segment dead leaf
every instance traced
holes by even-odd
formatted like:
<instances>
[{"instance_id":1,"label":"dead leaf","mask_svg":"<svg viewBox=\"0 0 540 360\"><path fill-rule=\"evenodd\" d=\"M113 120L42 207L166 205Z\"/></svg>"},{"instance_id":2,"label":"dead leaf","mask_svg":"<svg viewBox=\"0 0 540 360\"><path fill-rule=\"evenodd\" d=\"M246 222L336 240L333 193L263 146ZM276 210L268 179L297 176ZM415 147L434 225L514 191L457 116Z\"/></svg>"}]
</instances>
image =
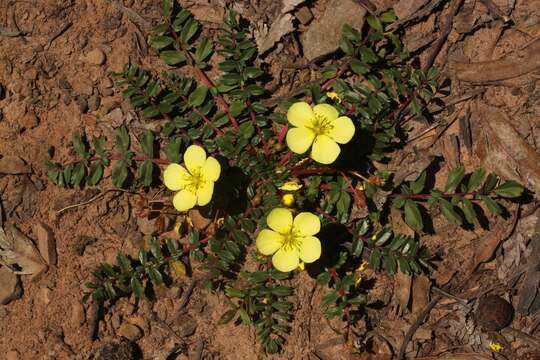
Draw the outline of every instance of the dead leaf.
<instances>
[{"instance_id":1,"label":"dead leaf","mask_svg":"<svg viewBox=\"0 0 540 360\"><path fill-rule=\"evenodd\" d=\"M285 35L291 32L295 29L293 25L293 21L294 17L290 14L283 14L277 19L273 22L268 33L265 34L261 32L256 35L256 41L261 55L270 49Z\"/></svg>"},{"instance_id":2,"label":"dead leaf","mask_svg":"<svg viewBox=\"0 0 540 360\"><path fill-rule=\"evenodd\" d=\"M305 2L305 0L282 0L282 6L281 13L284 14L289 12L293 10L299 5Z\"/></svg>"},{"instance_id":3,"label":"dead leaf","mask_svg":"<svg viewBox=\"0 0 540 360\"><path fill-rule=\"evenodd\" d=\"M493 108L479 102L474 110L477 118L483 131L483 136L477 143L477 154L482 161L484 166L494 171L503 178L515 180L519 182L536 193L537 199L540 193L540 157L532 147L520 137L519 133L512 126L513 121L499 109Z\"/></svg>"},{"instance_id":4,"label":"dead leaf","mask_svg":"<svg viewBox=\"0 0 540 360\"><path fill-rule=\"evenodd\" d=\"M407 307L410 299L411 289L412 277L403 273L400 271L395 274L394 280L394 296L399 307L399 314L402 314Z\"/></svg>"},{"instance_id":5,"label":"dead leaf","mask_svg":"<svg viewBox=\"0 0 540 360\"><path fill-rule=\"evenodd\" d=\"M526 47L520 50L511 53L498 60L471 63L455 62L452 67L456 77L460 80L470 82L475 82L480 83L511 79L528 73L537 70L540 66L540 38L531 43Z\"/></svg>"},{"instance_id":6,"label":"dead leaf","mask_svg":"<svg viewBox=\"0 0 540 360\"><path fill-rule=\"evenodd\" d=\"M54 234L50 228L46 224L39 222L33 225L33 232L37 240L39 250L43 258L48 265L55 265L57 261L56 244Z\"/></svg>"},{"instance_id":7,"label":"dead leaf","mask_svg":"<svg viewBox=\"0 0 540 360\"><path fill-rule=\"evenodd\" d=\"M431 286L431 282L427 276L423 275L419 275L414 278L412 288L412 313L417 314L421 312L429 303L429 297Z\"/></svg>"},{"instance_id":8,"label":"dead leaf","mask_svg":"<svg viewBox=\"0 0 540 360\"><path fill-rule=\"evenodd\" d=\"M0 227L0 263L10 268L15 274L26 275L36 275L41 273L46 270L47 266L34 245L30 239L12 225L8 224L5 230Z\"/></svg>"}]
</instances>

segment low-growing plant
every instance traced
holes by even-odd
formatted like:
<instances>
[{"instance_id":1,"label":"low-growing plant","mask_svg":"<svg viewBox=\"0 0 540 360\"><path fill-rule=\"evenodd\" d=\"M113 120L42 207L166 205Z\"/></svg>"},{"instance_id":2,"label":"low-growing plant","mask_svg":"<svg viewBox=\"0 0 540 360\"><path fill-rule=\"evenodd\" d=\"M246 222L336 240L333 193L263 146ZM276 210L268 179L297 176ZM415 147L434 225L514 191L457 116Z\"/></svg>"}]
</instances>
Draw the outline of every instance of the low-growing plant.
<instances>
[{"instance_id":1,"label":"low-growing plant","mask_svg":"<svg viewBox=\"0 0 540 360\"><path fill-rule=\"evenodd\" d=\"M78 159L68 164L49 163L49 180L60 186L96 186L108 172L114 187L141 190L138 200L143 216L159 212L158 222L175 208L175 222L180 225L189 223L188 209L198 208L213 224L203 229L183 225L175 237L165 233L156 237L134 258L119 253L116 264L102 264L94 271L89 296L100 303L133 293L142 298L148 288L195 267L205 271L204 285L225 291L228 307L219 323L235 320L255 326L265 353L277 353L284 342L293 316L295 289L291 280L304 270L327 291L320 302L328 318L340 317L348 324L343 336L350 338L351 329L364 314L361 310L368 300L369 290L361 280L367 265L376 271L418 273L431 269L430 256L420 242L425 220L435 208L453 225L474 224L483 208L500 215L503 209L497 199L520 197L524 187L511 181L501 183L497 176L478 169L468 176L463 166L450 171L444 189L428 188L426 170L415 181L392 185L393 173L377 171L373 162L388 162L392 152L403 144L408 135L402 120L425 112L438 89L437 69L415 69L396 32L386 30L395 19L392 10L378 17L370 16L361 32L345 25L338 55L321 70L321 78L288 97L276 100L262 85L270 77L263 62L257 58L257 49L236 12L229 11L220 30L212 36L203 36L199 22L185 9L179 9L172 0L163 0L163 21L154 27L148 42L169 69L159 74L128 64L116 83L143 119L162 121L161 130L140 132L121 125L116 132L116 139L73 137L73 149ZM405 223L416 233L414 237L394 232L385 213L392 206L402 211ZM145 194L168 189L168 199L150 201ZM176 69L187 67L195 78L182 75ZM206 71L219 70L219 77L213 80Z\"/></svg>"}]
</instances>

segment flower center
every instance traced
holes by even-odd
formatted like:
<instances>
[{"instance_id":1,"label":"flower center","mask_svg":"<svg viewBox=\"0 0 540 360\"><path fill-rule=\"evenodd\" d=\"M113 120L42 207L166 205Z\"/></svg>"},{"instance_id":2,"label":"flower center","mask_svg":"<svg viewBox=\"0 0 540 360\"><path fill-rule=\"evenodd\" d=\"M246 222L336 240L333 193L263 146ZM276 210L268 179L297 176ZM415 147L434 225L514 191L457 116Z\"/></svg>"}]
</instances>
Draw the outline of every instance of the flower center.
<instances>
[{"instance_id":1,"label":"flower center","mask_svg":"<svg viewBox=\"0 0 540 360\"><path fill-rule=\"evenodd\" d=\"M193 171L188 179L186 179L187 184L185 188L187 190L195 194L197 190L203 186L206 181L203 173L201 168L200 168Z\"/></svg>"},{"instance_id":2,"label":"flower center","mask_svg":"<svg viewBox=\"0 0 540 360\"><path fill-rule=\"evenodd\" d=\"M286 234L282 234L283 238L282 246L285 250L289 251L295 249L299 250L302 243L302 237L299 231L298 231L293 228L287 233Z\"/></svg>"},{"instance_id":3,"label":"flower center","mask_svg":"<svg viewBox=\"0 0 540 360\"><path fill-rule=\"evenodd\" d=\"M323 135L327 134L333 127L330 120L325 117L324 115L318 114L314 114L314 117L311 122L311 126L309 128L314 132L316 136Z\"/></svg>"}]
</instances>

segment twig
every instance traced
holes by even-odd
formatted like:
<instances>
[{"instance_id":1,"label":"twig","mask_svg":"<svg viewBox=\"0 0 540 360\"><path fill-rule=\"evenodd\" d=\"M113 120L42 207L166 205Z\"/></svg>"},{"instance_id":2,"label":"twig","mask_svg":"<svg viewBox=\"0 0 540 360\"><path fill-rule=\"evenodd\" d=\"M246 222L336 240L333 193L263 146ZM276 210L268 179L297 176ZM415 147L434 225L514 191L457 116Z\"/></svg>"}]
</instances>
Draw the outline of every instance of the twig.
<instances>
[{"instance_id":1,"label":"twig","mask_svg":"<svg viewBox=\"0 0 540 360\"><path fill-rule=\"evenodd\" d=\"M398 360L403 359L405 354L406 348L408 344L411 340L416 331L422 324L425 318L442 297L443 296L439 295L433 298L428 304L425 309L421 312L414 322L410 327L405 335L404 339L401 345L398 356Z\"/></svg>"},{"instance_id":2,"label":"twig","mask_svg":"<svg viewBox=\"0 0 540 360\"><path fill-rule=\"evenodd\" d=\"M450 6L451 10L443 29L440 38L435 43L426 63L424 66L424 69L429 69L433 64L435 60L446 40L452 29L453 21L455 15L456 15L459 8L463 0L453 0Z\"/></svg>"},{"instance_id":3,"label":"twig","mask_svg":"<svg viewBox=\"0 0 540 360\"><path fill-rule=\"evenodd\" d=\"M460 298L441 289L435 286L433 286L432 289L435 292L439 293L439 294L455 300L462 304L463 305L468 308L470 308L466 299L464 299Z\"/></svg>"},{"instance_id":4,"label":"twig","mask_svg":"<svg viewBox=\"0 0 540 360\"><path fill-rule=\"evenodd\" d=\"M180 302L179 310L177 311L181 312L187 305L195 287L198 281L197 279L194 279L190 284L186 290Z\"/></svg>"},{"instance_id":5,"label":"twig","mask_svg":"<svg viewBox=\"0 0 540 360\"><path fill-rule=\"evenodd\" d=\"M498 18L502 20L506 23L510 21L511 19L510 17L503 13L503 11L495 4L494 4L492 0L480 0L481 3L484 4L491 14L496 18Z\"/></svg>"},{"instance_id":6,"label":"twig","mask_svg":"<svg viewBox=\"0 0 540 360\"><path fill-rule=\"evenodd\" d=\"M87 205L99 199L105 195L110 192L122 192L134 194L138 194L136 193L128 190L118 189L114 188L116 189L109 189L102 192L93 197L88 200L81 203L80 203L69 205L57 211L57 214L60 214L65 211L71 209Z\"/></svg>"},{"instance_id":7,"label":"twig","mask_svg":"<svg viewBox=\"0 0 540 360\"><path fill-rule=\"evenodd\" d=\"M402 26L414 21L419 20L430 15L442 2L444 0L433 0L428 4L424 6L418 11L417 11L412 14L407 18L398 21L389 26L388 30L395 30Z\"/></svg>"},{"instance_id":8,"label":"twig","mask_svg":"<svg viewBox=\"0 0 540 360\"><path fill-rule=\"evenodd\" d=\"M24 32L17 30L9 30L5 28L0 28L0 36L13 37L24 36L25 34Z\"/></svg>"},{"instance_id":9,"label":"twig","mask_svg":"<svg viewBox=\"0 0 540 360\"><path fill-rule=\"evenodd\" d=\"M73 24L72 22L67 22L69 23L64 24L61 28L54 32L50 37L47 44L46 48L49 49L52 43L53 42L70 28Z\"/></svg>"}]
</instances>

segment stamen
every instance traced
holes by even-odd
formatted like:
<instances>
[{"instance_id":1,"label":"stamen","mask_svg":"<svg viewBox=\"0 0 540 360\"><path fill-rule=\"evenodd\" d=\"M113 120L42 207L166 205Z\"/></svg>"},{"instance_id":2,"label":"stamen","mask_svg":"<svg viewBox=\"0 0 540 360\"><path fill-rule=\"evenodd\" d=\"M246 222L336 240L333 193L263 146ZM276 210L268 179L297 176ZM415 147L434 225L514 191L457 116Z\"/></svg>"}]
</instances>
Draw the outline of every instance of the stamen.
<instances>
[{"instance_id":1,"label":"stamen","mask_svg":"<svg viewBox=\"0 0 540 360\"><path fill-rule=\"evenodd\" d=\"M283 234L283 240L282 247L286 250L290 250L288 251L295 249L299 250L302 243L302 237L299 231L298 231L293 228L289 233L285 234Z\"/></svg>"},{"instance_id":2,"label":"stamen","mask_svg":"<svg viewBox=\"0 0 540 360\"><path fill-rule=\"evenodd\" d=\"M314 118L312 121L311 127L308 127L315 133L316 137L318 135L324 135L328 133L333 127L330 120L329 120L323 115L318 114L314 114Z\"/></svg>"}]
</instances>

